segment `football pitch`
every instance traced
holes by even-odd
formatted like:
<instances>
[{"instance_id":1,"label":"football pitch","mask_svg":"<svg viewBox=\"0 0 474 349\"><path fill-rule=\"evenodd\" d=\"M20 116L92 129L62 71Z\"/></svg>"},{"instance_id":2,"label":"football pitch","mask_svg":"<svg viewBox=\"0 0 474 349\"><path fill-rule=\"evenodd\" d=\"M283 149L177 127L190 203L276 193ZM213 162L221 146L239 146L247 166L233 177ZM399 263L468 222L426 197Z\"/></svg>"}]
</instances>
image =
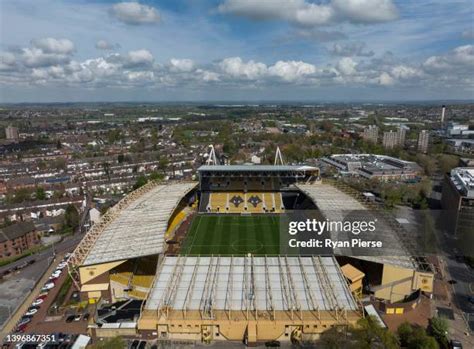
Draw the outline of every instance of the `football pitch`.
<instances>
[{"instance_id":1,"label":"football pitch","mask_svg":"<svg viewBox=\"0 0 474 349\"><path fill-rule=\"evenodd\" d=\"M275 255L279 254L280 247L279 242L279 217L274 215L256 215L248 216L226 215L198 215L194 219L181 249L181 254L196 255L210 255L214 254L225 255L245 255L249 253L256 255Z\"/></svg>"}]
</instances>

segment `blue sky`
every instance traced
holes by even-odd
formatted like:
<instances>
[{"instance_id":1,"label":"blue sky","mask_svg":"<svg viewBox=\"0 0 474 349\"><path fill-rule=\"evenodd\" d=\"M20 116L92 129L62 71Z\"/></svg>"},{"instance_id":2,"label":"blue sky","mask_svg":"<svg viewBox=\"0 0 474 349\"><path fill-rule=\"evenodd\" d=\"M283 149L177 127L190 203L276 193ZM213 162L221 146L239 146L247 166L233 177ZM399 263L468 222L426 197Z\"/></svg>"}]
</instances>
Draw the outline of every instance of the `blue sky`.
<instances>
[{"instance_id":1,"label":"blue sky","mask_svg":"<svg viewBox=\"0 0 474 349\"><path fill-rule=\"evenodd\" d=\"M29 0L0 0L0 102L104 101L229 100L315 100L319 101L445 99L474 99L474 2L466 0L425 0L413 1L391 0L186 0L141 1Z\"/></svg>"}]
</instances>

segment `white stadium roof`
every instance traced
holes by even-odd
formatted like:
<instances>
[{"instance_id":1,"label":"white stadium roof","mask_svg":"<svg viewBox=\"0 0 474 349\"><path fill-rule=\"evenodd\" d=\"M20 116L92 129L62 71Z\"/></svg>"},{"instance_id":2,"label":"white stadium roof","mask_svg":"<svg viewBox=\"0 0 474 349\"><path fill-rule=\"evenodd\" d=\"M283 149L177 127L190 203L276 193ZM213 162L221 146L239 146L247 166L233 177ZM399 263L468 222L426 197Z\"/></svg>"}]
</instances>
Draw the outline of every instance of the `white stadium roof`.
<instances>
[{"instance_id":1,"label":"white stadium roof","mask_svg":"<svg viewBox=\"0 0 474 349\"><path fill-rule=\"evenodd\" d=\"M158 185L133 202L125 209L108 225L103 230L85 259L83 265L90 265L156 254L163 252L164 238L170 217L182 197L195 187L198 183L172 183L164 185Z\"/></svg>"},{"instance_id":2,"label":"white stadium roof","mask_svg":"<svg viewBox=\"0 0 474 349\"><path fill-rule=\"evenodd\" d=\"M195 256L184 256L176 257L166 256L163 261L147 300L145 309L154 311L165 308L176 310L196 310L207 312L214 310L274 310L278 311L295 310L348 310L357 310L357 305L334 257L233 257L215 256L211 257Z\"/></svg>"},{"instance_id":3,"label":"white stadium roof","mask_svg":"<svg viewBox=\"0 0 474 349\"><path fill-rule=\"evenodd\" d=\"M405 268L416 269L415 263L409 254L407 249L403 244L398 233L376 214L377 212L369 209L351 196L330 185L324 184L312 185L300 184L296 186L303 192L311 198L319 210L325 218L331 221L344 221L346 216L350 213L365 220L377 219L376 230L377 235L382 239L384 246L384 256L363 256L353 255L353 257L379 263L388 264ZM339 255L344 255L351 256L351 253L346 248L342 249L335 248L334 252ZM342 236L336 232L331 232L333 240L344 240L348 236Z\"/></svg>"}]
</instances>

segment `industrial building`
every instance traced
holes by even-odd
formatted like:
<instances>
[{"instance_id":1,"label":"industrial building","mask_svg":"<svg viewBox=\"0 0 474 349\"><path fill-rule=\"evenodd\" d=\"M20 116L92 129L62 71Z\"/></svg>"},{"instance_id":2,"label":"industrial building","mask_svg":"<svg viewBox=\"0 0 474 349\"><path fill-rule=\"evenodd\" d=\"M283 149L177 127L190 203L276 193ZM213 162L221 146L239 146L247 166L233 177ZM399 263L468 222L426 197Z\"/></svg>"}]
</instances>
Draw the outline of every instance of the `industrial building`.
<instances>
[{"instance_id":1,"label":"industrial building","mask_svg":"<svg viewBox=\"0 0 474 349\"><path fill-rule=\"evenodd\" d=\"M406 161L389 156L370 154L337 154L322 158L322 161L337 168L342 175L347 175L358 176L369 179L377 179L382 181L401 180L401 181L414 179L421 175L422 171L421 167L414 162Z\"/></svg>"}]
</instances>

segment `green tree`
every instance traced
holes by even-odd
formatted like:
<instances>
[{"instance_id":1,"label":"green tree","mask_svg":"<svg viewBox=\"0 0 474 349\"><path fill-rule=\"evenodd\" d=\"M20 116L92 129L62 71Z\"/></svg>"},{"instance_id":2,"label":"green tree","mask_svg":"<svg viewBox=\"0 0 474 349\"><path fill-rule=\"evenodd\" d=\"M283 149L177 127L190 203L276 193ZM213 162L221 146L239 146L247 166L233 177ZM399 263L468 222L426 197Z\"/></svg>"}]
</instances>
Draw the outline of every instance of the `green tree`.
<instances>
[{"instance_id":1,"label":"green tree","mask_svg":"<svg viewBox=\"0 0 474 349\"><path fill-rule=\"evenodd\" d=\"M385 349L399 349L399 344L397 338L390 332L386 329L381 327L374 317L370 316L360 319L357 324L358 328L354 330L354 336L356 340L358 349L371 349L377 347L381 347Z\"/></svg>"},{"instance_id":2,"label":"green tree","mask_svg":"<svg viewBox=\"0 0 474 349\"><path fill-rule=\"evenodd\" d=\"M144 176L139 176L137 179L137 180L133 187L133 190L135 190L145 185L148 181L146 177Z\"/></svg>"},{"instance_id":3,"label":"green tree","mask_svg":"<svg viewBox=\"0 0 474 349\"><path fill-rule=\"evenodd\" d=\"M430 321L429 328L432 335L440 344L445 345L447 344L448 340L447 336L448 334L449 326L448 322L445 318L439 317L433 317Z\"/></svg>"},{"instance_id":4,"label":"green tree","mask_svg":"<svg viewBox=\"0 0 474 349\"><path fill-rule=\"evenodd\" d=\"M397 334L399 338L401 346L407 346L410 339L413 334L414 329L413 328L411 324L407 322L403 322L398 328L397 330Z\"/></svg>"},{"instance_id":5,"label":"green tree","mask_svg":"<svg viewBox=\"0 0 474 349\"><path fill-rule=\"evenodd\" d=\"M68 205L65 211L64 223L66 227L71 229L74 231L79 225L79 213L75 206L71 204L69 205Z\"/></svg>"},{"instance_id":6,"label":"green tree","mask_svg":"<svg viewBox=\"0 0 474 349\"><path fill-rule=\"evenodd\" d=\"M44 188L40 187L39 187L37 188L36 189L36 199L39 200L45 200L46 198L46 194Z\"/></svg>"},{"instance_id":7,"label":"green tree","mask_svg":"<svg viewBox=\"0 0 474 349\"><path fill-rule=\"evenodd\" d=\"M408 340L407 347L409 349L439 349L439 346L435 338L428 336L424 328L419 327L415 327L411 335Z\"/></svg>"},{"instance_id":8,"label":"green tree","mask_svg":"<svg viewBox=\"0 0 474 349\"><path fill-rule=\"evenodd\" d=\"M457 166L459 162L459 158L457 156L445 154L443 154L439 156L438 161L439 167L442 173L447 173Z\"/></svg>"}]
</instances>

